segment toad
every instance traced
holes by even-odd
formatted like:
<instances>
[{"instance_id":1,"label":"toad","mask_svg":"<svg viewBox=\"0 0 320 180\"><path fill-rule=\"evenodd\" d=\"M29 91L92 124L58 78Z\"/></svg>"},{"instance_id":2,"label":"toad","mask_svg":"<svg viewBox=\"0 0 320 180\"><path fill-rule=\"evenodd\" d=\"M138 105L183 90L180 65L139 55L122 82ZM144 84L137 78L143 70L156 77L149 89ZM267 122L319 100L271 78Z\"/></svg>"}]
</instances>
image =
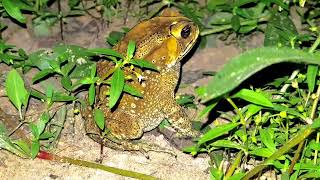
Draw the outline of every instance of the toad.
<instances>
[{"instance_id":1,"label":"toad","mask_svg":"<svg viewBox=\"0 0 320 180\"><path fill-rule=\"evenodd\" d=\"M115 109L110 109L107 105L108 99L106 95L109 90L109 86L103 86L99 88L99 92L96 97L97 101L95 108L99 108L104 112L106 120L106 126L109 131L107 135L102 142L100 132L94 121L92 112L88 110L89 113L85 113L86 125L86 130L89 136L95 140L111 148L132 151L165 151L167 150L150 142L141 142L141 138L144 132L150 131L158 127L163 120L167 119L175 131L175 136L180 137L194 137L198 135L198 132L192 129L192 123L182 108L175 102L175 92L180 74L180 61L191 49L195 43L199 33L198 26L189 19L170 9L166 9L160 16L142 22L133 27L113 49L125 55L129 41L134 41L136 44L135 58L148 60L158 67L159 72L147 70L140 70L139 73L143 79L134 78L128 83L143 94L143 99L124 93L123 94L120 101ZM107 72L114 64L107 61L100 61L97 65L97 72L100 77Z\"/></svg>"}]
</instances>

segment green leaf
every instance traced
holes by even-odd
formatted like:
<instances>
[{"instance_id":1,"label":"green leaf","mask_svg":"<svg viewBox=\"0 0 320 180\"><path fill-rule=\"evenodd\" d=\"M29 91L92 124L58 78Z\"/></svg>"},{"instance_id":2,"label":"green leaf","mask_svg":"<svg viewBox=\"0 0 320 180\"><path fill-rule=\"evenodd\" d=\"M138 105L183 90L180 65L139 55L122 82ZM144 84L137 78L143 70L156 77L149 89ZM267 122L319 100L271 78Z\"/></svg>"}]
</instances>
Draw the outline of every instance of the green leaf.
<instances>
[{"instance_id":1,"label":"green leaf","mask_svg":"<svg viewBox=\"0 0 320 180\"><path fill-rule=\"evenodd\" d=\"M143 68L150 69L155 71L159 71L157 66L156 66L150 62L146 60L140 59L134 59L130 61L130 64L132 64L141 68Z\"/></svg>"},{"instance_id":2,"label":"green leaf","mask_svg":"<svg viewBox=\"0 0 320 180\"><path fill-rule=\"evenodd\" d=\"M76 100L76 97L67 95L63 94L65 93L55 92L52 97L52 101L55 102L63 102L72 101Z\"/></svg>"},{"instance_id":3,"label":"green leaf","mask_svg":"<svg viewBox=\"0 0 320 180\"><path fill-rule=\"evenodd\" d=\"M98 127L102 130L105 128L105 121L104 112L100 109L94 109L94 119Z\"/></svg>"},{"instance_id":4,"label":"green leaf","mask_svg":"<svg viewBox=\"0 0 320 180\"><path fill-rule=\"evenodd\" d=\"M47 98L43 93L34 89L31 89L30 95L41 100L46 100Z\"/></svg>"},{"instance_id":5,"label":"green leaf","mask_svg":"<svg viewBox=\"0 0 320 180\"><path fill-rule=\"evenodd\" d=\"M111 83L110 95L109 102L109 107L110 109L113 108L118 101L122 93L124 86L125 79L124 74L124 72L119 68L117 68L113 74L112 76Z\"/></svg>"},{"instance_id":6,"label":"green leaf","mask_svg":"<svg viewBox=\"0 0 320 180\"><path fill-rule=\"evenodd\" d=\"M96 63L92 64L90 69L91 69L90 77L93 78L95 77L96 73L96 64L94 64Z\"/></svg>"},{"instance_id":7,"label":"green leaf","mask_svg":"<svg viewBox=\"0 0 320 180\"><path fill-rule=\"evenodd\" d=\"M237 180L242 179L243 176L244 178L245 174L244 172L238 172L232 175L232 176L227 179L230 180Z\"/></svg>"},{"instance_id":8,"label":"green leaf","mask_svg":"<svg viewBox=\"0 0 320 180\"><path fill-rule=\"evenodd\" d=\"M75 62L69 62L61 67L61 71L64 76L68 76L73 69L75 68L76 64Z\"/></svg>"},{"instance_id":9,"label":"green leaf","mask_svg":"<svg viewBox=\"0 0 320 180\"><path fill-rule=\"evenodd\" d=\"M250 154L262 157L269 157L275 152L273 151L268 148L257 148L254 150L249 152L249 154Z\"/></svg>"},{"instance_id":10,"label":"green leaf","mask_svg":"<svg viewBox=\"0 0 320 180\"><path fill-rule=\"evenodd\" d=\"M309 171L299 177L299 178L304 179L315 179L320 178L320 170L312 170L314 171Z\"/></svg>"},{"instance_id":11,"label":"green leaf","mask_svg":"<svg viewBox=\"0 0 320 180\"><path fill-rule=\"evenodd\" d=\"M35 75L34 75L32 79L32 83L34 83L39 80L45 77L46 77L51 74L55 72L51 69L45 69L43 70L42 70Z\"/></svg>"},{"instance_id":12,"label":"green leaf","mask_svg":"<svg viewBox=\"0 0 320 180\"><path fill-rule=\"evenodd\" d=\"M181 105L181 106L189 104L194 104L194 102L195 96L191 95L180 95L176 97L176 100L177 104Z\"/></svg>"},{"instance_id":13,"label":"green leaf","mask_svg":"<svg viewBox=\"0 0 320 180\"><path fill-rule=\"evenodd\" d=\"M272 151L275 151L276 149L276 147L270 133L269 134L268 130L264 129L259 129L259 133L260 133L261 140L266 147Z\"/></svg>"},{"instance_id":14,"label":"green leaf","mask_svg":"<svg viewBox=\"0 0 320 180\"><path fill-rule=\"evenodd\" d=\"M114 50L105 48L95 48L91 49L88 49L87 51L96 55L104 55L116 57L120 58L124 58L123 57L121 54Z\"/></svg>"},{"instance_id":15,"label":"green leaf","mask_svg":"<svg viewBox=\"0 0 320 180\"><path fill-rule=\"evenodd\" d=\"M37 139L39 138L40 134L42 134L46 126L46 123L45 122L40 120L41 121L37 122L36 127L37 125L38 134L39 132Z\"/></svg>"},{"instance_id":16,"label":"green leaf","mask_svg":"<svg viewBox=\"0 0 320 180\"><path fill-rule=\"evenodd\" d=\"M231 18L231 25L233 29L233 30L237 32L240 28L240 21L239 16L235 15Z\"/></svg>"},{"instance_id":17,"label":"green leaf","mask_svg":"<svg viewBox=\"0 0 320 180\"><path fill-rule=\"evenodd\" d=\"M197 119L202 119L206 117L204 116L207 116L211 111L217 104L218 103L213 103L207 106L198 114Z\"/></svg>"},{"instance_id":18,"label":"green leaf","mask_svg":"<svg viewBox=\"0 0 320 180\"><path fill-rule=\"evenodd\" d=\"M47 69L51 68L49 63L47 62L51 59L48 57L47 58L48 55L46 51L44 50L40 50L35 52L31 54L30 53L28 60L31 61L32 66L34 66L40 69L41 70Z\"/></svg>"},{"instance_id":19,"label":"green leaf","mask_svg":"<svg viewBox=\"0 0 320 180\"><path fill-rule=\"evenodd\" d=\"M182 151L186 153L189 153L194 156L195 155L198 153L199 149L197 146L186 146L188 147L183 147Z\"/></svg>"},{"instance_id":20,"label":"green leaf","mask_svg":"<svg viewBox=\"0 0 320 180\"><path fill-rule=\"evenodd\" d=\"M215 12L210 18L210 19L209 23L213 25L224 25L229 24L231 23L231 19L235 16L232 15L232 13L226 12Z\"/></svg>"},{"instance_id":21,"label":"green leaf","mask_svg":"<svg viewBox=\"0 0 320 180\"><path fill-rule=\"evenodd\" d=\"M40 142L38 141L32 141L31 148L31 157L34 159L36 157L40 150Z\"/></svg>"},{"instance_id":22,"label":"green leaf","mask_svg":"<svg viewBox=\"0 0 320 180\"><path fill-rule=\"evenodd\" d=\"M20 139L14 142L14 144L15 144L26 154L31 154L30 148L27 142L24 141Z\"/></svg>"},{"instance_id":23,"label":"green leaf","mask_svg":"<svg viewBox=\"0 0 320 180\"><path fill-rule=\"evenodd\" d=\"M40 117L40 121L45 122L43 123L48 123L50 119L50 116L48 112L43 112L45 113L42 113Z\"/></svg>"},{"instance_id":24,"label":"green leaf","mask_svg":"<svg viewBox=\"0 0 320 180\"><path fill-rule=\"evenodd\" d=\"M316 79L318 72L318 66L316 65L308 65L307 72L307 79L308 89L311 94L314 90L314 88L316 84Z\"/></svg>"},{"instance_id":25,"label":"green leaf","mask_svg":"<svg viewBox=\"0 0 320 180\"><path fill-rule=\"evenodd\" d=\"M295 26L290 17L289 17L287 12L278 12L272 11L272 15L269 21L268 22L265 34L264 42L264 46L276 46L283 47L285 46L290 47L293 45L290 41L295 38L298 34L298 33Z\"/></svg>"},{"instance_id":26,"label":"green leaf","mask_svg":"<svg viewBox=\"0 0 320 180\"><path fill-rule=\"evenodd\" d=\"M247 110L245 115L245 119L248 119L253 115L260 111L262 108L261 106L253 105L255 104L251 104L249 105L248 106L248 110Z\"/></svg>"},{"instance_id":27,"label":"green leaf","mask_svg":"<svg viewBox=\"0 0 320 180\"><path fill-rule=\"evenodd\" d=\"M243 146L239 144L234 142L235 141L227 140L218 140L210 144L210 146L217 147L233 148L235 149L244 150L244 147Z\"/></svg>"},{"instance_id":28,"label":"green leaf","mask_svg":"<svg viewBox=\"0 0 320 180\"><path fill-rule=\"evenodd\" d=\"M24 83L24 82L17 71L14 69L13 69L8 73L6 81L6 93L11 102L12 102L19 111L21 116L21 108L22 104L26 106L28 104L26 104L28 100L29 94L25 88Z\"/></svg>"},{"instance_id":29,"label":"green leaf","mask_svg":"<svg viewBox=\"0 0 320 180\"><path fill-rule=\"evenodd\" d=\"M243 89L231 97L236 98L240 98L242 99L250 102L256 104L268 107L273 107L273 105L271 101L263 95L261 93L253 91L254 90L245 89Z\"/></svg>"},{"instance_id":30,"label":"green leaf","mask_svg":"<svg viewBox=\"0 0 320 180\"><path fill-rule=\"evenodd\" d=\"M38 127L33 123L29 123L29 127L31 131L31 132L35 139L38 139L39 135L40 135L38 129Z\"/></svg>"},{"instance_id":31,"label":"green leaf","mask_svg":"<svg viewBox=\"0 0 320 180\"><path fill-rule=\"evenodd\" d=\"M127 57L128 59L132 59L133 55L134 57L135 47L135 42L130 40L128 44L127 53Z\"/></svg>"},{"instance_id":32,"label":"green leaf","mask_svg":"<svg viewBox=\"0 0 320 180\"><path fill-rule=\"evenodd\" d=\"M311 128L316 129L320 127L320 118L316 118L313 122L311 126Z\"/></svg>"},{"instance_id":33,"label":"green leaf","mask_svg":"<svg viewBox=\"0 0 320 180\"><path fill-rule=\"evenodd\" d=\"M240 27L238 31L238 32L243 34L248 33L252 31L257 28L257 24L252 24L254 25L249 25Z\"/></svg>"},{"instance_id":34,"label":"green leaf","mask_svg":"<svg viewBox=\"0 0 320 180\"><path fill-rule=\"evenodd\" d=\"M26 23L26 19L21 12L19 8L19 6L18 6L13 2L11 1L13 0L2 0L2 4L7 13L13 18L20 22L21 23Z\"/></svg>"},{"instance_id":35,"label":"green leaf","mask_svg":"<svg viewBox=\"0 0 320 180\"><path fill-rule=\"evenodd\" d=\"M69 91L73 90L72 89L72 82L69 76L65 76L61 78L61 83L64 88Z\"/></svg>"},{"instance_id":36,"label":"green leaf","mask_svg":"<svg viewBox=\"0 0 320 180\"><path fill-rule=\"evenodd\" d=\"M19 147L17 148L18 145L16 145L11 141L7 135L2 132L0 132L0 149L5 149L12 153L14 153L14 154L24 158L28 158L30 156L27 154L22 150L20 149L23 149ZM1 127L0 129L2 129L3 125L1 121L0 122L0 127Z\"/></svg>"},{"instance_id":37,"label":"green leaf","mask_svg":"<svg viewBox=\"0 0 320 180\"><path fill-rule=\"evenodd\" d=\"M197 144L199 145L216 138L223 135L227 133L239 125L239 123L227 123L225 124L219 125L213 128L203 135L199 140Z\"/></svg>"},{"instance_id":38,"label":"green leaf","mask_svg":"<svg viewBox=\"0 0 320 180\"><path fill-rule=\"evenodd\" d=\"M112 46L113 46L118 43L125 34L124 32L115 31L111 31L109 34L109 35L106 39L107 42Z\"/></svg>"},{"instance_id":39,"label":"green leaf","mask_svg":"<svg viewBox=\"0 0 320 180\"><path fill-rule=\"evenodd\" d=\"M219 97L229 92L235 88L241 83L255 73L270 65L282 62L304 63L315 64L320 64L320 53L309 53L302 50L287 48L263 47L264 48L259 48L248 51L234 58L221 69L213 78L208 84L205 95L202 98L203 102Z\"/></svg>"},{"instance_id":40,"label":"green leaf","mask_svg":"<svg viewBox=\"0 0 320 180\"><path fill-rule=\"evenodd\" d=\"M94 104L95 100L95 92L96 94L95 88L95 84L91 84L89 88L88 97L89 97L88 101L89 99L89 104L92 105Z\"/></svg>"},{"instance_id":41,"label":"green leaf","mask_svg":"<svg viewBox=\"0 0 320 180\"><path fill-rule=\"evenodd\" d=\"M123 91L130 94L131 95L136 96L142 98L143 96L144 95L133 87L127 84L124 84L124 86Z\"/></svg>"},{"instance_id":42,"label":"green leaf","mask_svg":"<svg viewBox=\"0 0 320 180\"><path fill-rule=\"evenodd\" d=\"M42 133L39 137L40 140L47 140L55 136L53 133L47 132L46 131Z\"/></svg>"}]
</instances>

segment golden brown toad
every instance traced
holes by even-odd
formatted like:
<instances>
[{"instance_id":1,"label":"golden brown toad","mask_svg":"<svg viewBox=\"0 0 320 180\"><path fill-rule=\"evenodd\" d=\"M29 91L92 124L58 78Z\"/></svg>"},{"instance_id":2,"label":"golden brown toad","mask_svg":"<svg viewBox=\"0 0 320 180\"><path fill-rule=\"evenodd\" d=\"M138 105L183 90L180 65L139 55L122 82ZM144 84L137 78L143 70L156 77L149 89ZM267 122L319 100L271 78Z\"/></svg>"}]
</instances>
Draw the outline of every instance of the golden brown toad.
<instances>
[{"instance_id":1,"label":"golden brown toad","mask_svg":"<svg viewBox=\"0 0 320 180\"><path fill-rule=\"evenodd\" d=\"M183 110L175 101L174 94L180 74L180 61L190 50L193 46L198 36L199 32L197 25L187 18L182 16L178 13L171 10L165 10L162 15L142 22L131 29L125 36L113 49L125 55L130 40L136 41L136 49L135 58L149 60L159 68L159 72L147 70L138 72L145 78L142 82L135 78L129 84L144 94L142 99L124 93L121 100L116 109L111 111L107 105L106 91L109 91L108 86L100 87L100 92L97 96L98 102L96 107L104 111L106 119L106 127L111 131L104 140L104 144L109 147L122 150L157 151L165 151L165 149L158 147L152 143L142 142L138 139L142 137L143 133L155 129L164 119L168 119L172 126L176 131L178 137L192 137L196 136L197 132L192 130L192 125L190 120L186 115ZM99 130L92 119L92 114L90 111L88 116L84 118L87 120L86 127L87 133L94 139L101 142L99 134ZM100 77L109 70L112 63L106 61L102 61L97 64L98 74Z\"/></svg>"}]
</instances>

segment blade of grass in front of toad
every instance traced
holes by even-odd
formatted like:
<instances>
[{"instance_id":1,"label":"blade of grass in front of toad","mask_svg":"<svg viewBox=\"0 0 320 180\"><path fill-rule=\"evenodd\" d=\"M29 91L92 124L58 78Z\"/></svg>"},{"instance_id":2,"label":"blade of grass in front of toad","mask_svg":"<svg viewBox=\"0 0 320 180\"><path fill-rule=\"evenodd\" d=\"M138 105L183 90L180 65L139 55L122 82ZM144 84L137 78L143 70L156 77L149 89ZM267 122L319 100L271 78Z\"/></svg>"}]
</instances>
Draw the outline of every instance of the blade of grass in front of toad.
<instances>
[{"instance_id":1,"label":"blade of grass in front of toad","mask_svg":"<svg viewBox=\"0 0 320 180\"><path fill-rule=\"evenodd\" d=\"M109 107L110 109L114 107L118 101L120 97L123 90L125 81L124 72L119 68L117 68L113 74L112 76L111 83L110 94L109 103Z\"/></svg>"},{"instance_id":2,"label":"blade of grass in front of toad","mask_svg":"<svg viewBox=\"0 0 320 180\"><path fill-rule=\"evenodd\" d=\"M218 72L208 84L206 88L206 92L202 98L203 102L206 102L210 100L221 96L229 92L235 88L239 85L245 80L257 72L271 65L282 62L303 63L312 64L316 64L320 65L320 53L309 53L301 50L286 48L266 47L262 47L264 48L259 48L248 51L234 58L228 63L224 66L222 70Z\"/></svg>"}]
</instances>

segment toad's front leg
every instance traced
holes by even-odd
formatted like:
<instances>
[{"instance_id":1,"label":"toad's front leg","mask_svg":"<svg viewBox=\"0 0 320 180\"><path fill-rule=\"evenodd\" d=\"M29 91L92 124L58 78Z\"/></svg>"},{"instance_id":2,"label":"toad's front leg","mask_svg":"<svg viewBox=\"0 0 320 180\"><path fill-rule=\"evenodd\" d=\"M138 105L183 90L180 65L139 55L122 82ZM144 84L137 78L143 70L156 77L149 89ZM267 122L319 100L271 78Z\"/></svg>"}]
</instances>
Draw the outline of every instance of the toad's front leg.
<instances>
[{"instance_id":1,"label":"toad's front leg","mask_svg":"<svg viewBox=\"0 0 320 180\"><path fill-rule=\"evenodd\" d=\"M192 123L191 118L189 118L184 109L180 106L176 104L175 104L170 107L171 112L169 113L168 114L168 119L172 127L175 129L176 133L176 137L186 137L184 138L193 137L197 137L201 134L200 133L192 128Z\"/></svg>"}]
</instances>

